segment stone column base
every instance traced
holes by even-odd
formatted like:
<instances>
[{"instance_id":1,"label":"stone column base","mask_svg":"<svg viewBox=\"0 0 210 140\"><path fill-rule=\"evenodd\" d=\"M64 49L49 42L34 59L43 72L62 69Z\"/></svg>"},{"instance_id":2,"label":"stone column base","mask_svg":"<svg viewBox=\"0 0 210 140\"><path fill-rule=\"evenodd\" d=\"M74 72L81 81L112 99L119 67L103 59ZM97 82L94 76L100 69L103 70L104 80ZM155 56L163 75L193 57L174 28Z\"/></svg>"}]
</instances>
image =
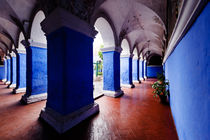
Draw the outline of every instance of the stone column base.
<instances>
[{"instance_id":1,"label":"stone column base","mask_svg":"<svg viewBox=\"0 0 210 140\"><path fill-rule=\"evenodd\" d=\"M7 87L9 88L15 88L16 86L16 84L12 84Z\"/></svg>"},{"instance_id":2,"label":"stone column base","mask_svg":"<svg viewBox=\"0 0 210 140\"><path fill-rule=\"evenodd\" d=\"M11 83L12 82L8 81L4 84L8 85L11 84Z\"/></svg>"},{"instance_id":3,"label":"stone column base","mask_svg":"<svg viewBox=\"0 0 210 140\"><path fill-rule=\"evenodd\" d=\"M144 78L145 80L148 79L146 76Z\"/></svg>"},{"instance_id":4,"label":"stone column base","mask_svg":"<svg viewBox=\"0 0 210 140\"><path fill-rule=\"evenodd\" d=\"M139 80L134 80L133 83L141 83L141 81Z\"/></svg>"},{"instance_id":5,"label":"stone column base","mask_svg":"<svg viewBox=\"0 0 210 140\"><path fill-rule=\"evenodd\" d=\"M14 94L21 93L25 93L26 92L26 88L17 88L19 89L14 89L13 92Z\"/></svg>"},{"instance_id":6,"label":"stone column base","mask_svg":"<svg viewBox=\"0 0 210 140\"><path fill-rule=\"evenodd\" d=\"M40 101L48 99L47 98L47 93L41 93L43 94L32 95L28 96L27 94L24 94L21 99L21 102L25 104L28 104Z\"/></svg>"},{"instance_id":7,"label":"stone column base","mask_svg":"<svg viewBox=\"0 0 210 140\"><path fill-rule=\"evenodd\" d=\"M136 86L133 84L121 84L121 87L130 88L134 88Z\"/></svg>"},{"instance_id":8,"label":"stone column base","mask_svg":"<svg viewBox=\"0 0 210 140\"><path fill-rule=\"evenodd\" d=\"M48 108L42 109L41 113L40 114L40 118L42 119L50 125L59 133L63 133L67 131L81 122L91 116L99 112L99 105L95 103L88 105L80 109L79 110L64 116L57 112L52 109Z\"/></svg>"},{"instance_id":9,"label":"stone column base","mask_svg":"<svg viewBox=\"0 0 210 140\"><path fill-rule=\"evenodd\" d=\"M121 90L115 91L103 90L103 94L106 96L113 97L115 98L120 96L124 94L124 92L120 89Z\"/></svg>"},{"instance_id":10,"label":"stone column base","mask_svg":"<svg viewBox=\"0 0 210 140\"><path fill-rule=\"evenodd\" d=\"M6 79L3 79L2 82L6 82Z\"/></svg>"},{"instance_id":11,"label":"stone column base","mask_svg":"<svg viewBox=\"0 0 210 140\"><path fill-rule=\"evenodd\" d=\"M140 78L141 82L142 81L146 80L144 78Z\"/></svg>"}]
</instances>

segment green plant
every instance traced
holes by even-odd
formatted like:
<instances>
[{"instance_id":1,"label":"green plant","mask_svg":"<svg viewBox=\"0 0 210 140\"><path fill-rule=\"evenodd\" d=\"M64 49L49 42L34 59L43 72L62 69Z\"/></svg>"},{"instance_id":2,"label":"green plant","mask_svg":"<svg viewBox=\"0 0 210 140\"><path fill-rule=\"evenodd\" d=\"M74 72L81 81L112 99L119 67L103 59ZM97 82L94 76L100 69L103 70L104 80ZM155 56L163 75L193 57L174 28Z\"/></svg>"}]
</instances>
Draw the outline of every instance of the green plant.
<instances>
[{"instance_id":1,"label":"green plant","mask_svg":"<svg viewBox=\"0 0 210 140\"><path fill-rule=\"evenodd\" d=\"M103 55L101 51L101 49L98 53L98 57L99 56L102 61L103 59ZM100 49L105 47L102 45L101 44Z\"/></svg>"},{"instance_id":2,"label":"green plant","mask_svg":"<svg viewBox=\"0 0 210 140\"><path fill-rule=\"evenodd\" d=\"M158 97L159 96L162 102L166 102L167 97L169 94L169 90L167 89L169 85L168 79L167 81L165 78L165 77L164 73L160 73L162 74L158 74L157 77L158 81L154 82L154 84L152 86L153 90L154 88L153 94L154 92L154 97Z\"/></svg>"}]
</instances>

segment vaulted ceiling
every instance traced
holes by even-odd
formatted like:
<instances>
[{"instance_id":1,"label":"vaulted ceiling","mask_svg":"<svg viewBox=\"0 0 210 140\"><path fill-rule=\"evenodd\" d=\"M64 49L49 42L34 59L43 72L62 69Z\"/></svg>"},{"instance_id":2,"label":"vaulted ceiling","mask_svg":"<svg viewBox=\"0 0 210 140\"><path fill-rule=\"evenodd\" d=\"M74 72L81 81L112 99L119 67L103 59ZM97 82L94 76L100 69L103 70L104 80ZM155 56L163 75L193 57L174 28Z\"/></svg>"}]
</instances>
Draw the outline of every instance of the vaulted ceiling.
<instances>
[{"instance_id":1,"label":"vaulted ceiling","mask_svg":"<svg viewBox=\"0 0 210 140\"><path fill-rule=\"evenodd\" d=\"M83 13L79 10L74 10L83 6L82 10L87 10L91 11L91 17L90 21L95 18L99 16L101 12L104 12L110 21L113 25L115 29L114 33L116 37L115 45L119 46L124 38L128 38L127 39L130 45L130 52L132 53L134 47L138 47L139 53L143 53L144 56L148 51L152 54L162 55L162 53L165 42L166 27L165 26L166 22L167 4L167 0L160 0L162 1L154 0L78 0L59 0L61 1L53 0L0 0L0 47L4 53L13 50L12 46L18 47L18 41L20 32L23 32L24 37L29 38L31 23L32 25L33 18L38 10L48 7L48 9L52 9L52 2L55 7L58 6L66 7L72 11L77 11L76 14ZM95 6L91 8L93 1ZM75 6L81 3L81 6ZM87 14L82 14L84 15L90 16ZM73 4L74 8L71 7ZM88 8L88 3L90 4Z\"/></svg>"}]
</instances>

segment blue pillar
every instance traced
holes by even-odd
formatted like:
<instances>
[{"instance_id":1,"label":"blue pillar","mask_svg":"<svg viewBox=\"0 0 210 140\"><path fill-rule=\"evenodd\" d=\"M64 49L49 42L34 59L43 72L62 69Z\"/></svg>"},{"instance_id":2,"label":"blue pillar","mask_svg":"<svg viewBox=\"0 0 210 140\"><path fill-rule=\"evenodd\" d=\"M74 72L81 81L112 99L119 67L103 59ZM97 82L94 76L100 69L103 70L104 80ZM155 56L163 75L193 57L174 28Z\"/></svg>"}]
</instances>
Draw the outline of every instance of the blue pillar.
<instances>
[{"instance_id":1,"label":"blue pillar","mask_svg":"<svg viewBox=\"0 0 210 140\"><path fill-rule=\"evenodd\" d=\"M47 48L46 44L44 44L36 42L31 41L30 43L30 47L27 47L26 50L26 60L27 58L26 65L27 70L26 73L26 94L22 96L22 102L27 104L44 100L48 99L47 98Z\"/></svg>"},{"instance_id":2,"label":"blue pillar","mask_svg":"<svg viewBox=\"0 0 210 140\"><path fill-rule=\"evenodd\" d=\"M68 12L60 8L56 8L42 23L42 27L45 32L47 36L48 48L48 59L48 93L46 107L41 112L40 117L54 128L58 133L63 133L89 117L99 112L99 108L98 104L94 103L93 94L93 39L96 33L93 27L84 21L72 15ZM55 19L54 16L58 22L55 22L56 25L53 24Z\"/></svg>"},{"instance_id":3,"label":"blue pillar","mask_svg":"<svg viewBox=\"0 0 210 140\"><path fill-rule=\"evenodd\" d=\"M2 81L5 83L7 80L7 60L5 56L4 61L4 79Z\"/></svg>"},{"instance_id":4,"label":"blue pillar","mask_svg":"<svg viewBox=\"0 0 210 140\"><path fill-rule=\"evenodd\" d=\"M124 87L133 88L135 87L132 80L132 58L130 57L120 57L120 70L121 82L121 86Z\"/></svg>"},{"instance_id":5,"label":"blue pillar","mask_svg":"<svg viewBox=\"0 0 210 140\"><path fill-rule=\"evenodd\" d=\"M144 67L143 63L143 60L141 58L139 61L139 78L142 82L144 79L144 72L143 65Z\"/></svg>"},{"instance_id":6,"label":"blue pillar","mask_svg":"<svg viewBox=\"0 0 210 140\"><path fill-rule=\"evenodd\" d=\"M7 80L6 84L9 85L11 82L11 60L9 56L7 56Z\"/></svg>"},{"instance_id":7,"label":"blue pillar","mask_svg":"<svg viewBox=\"0 0 210 140\"><path fill-rule=\"evenodd\" d=\"M5 76L4 72L5 74L4 69L4 65L0 65L0 80L2 81L6 78L3 76Z\"/></svg>"},{"instance_id":8,"label":"blue pillar","mask_svg":"<svg viewBox=\"0 0 210 140\"><path fill-rule=\"evenodd\" d=\"M140 83L142 82L139 80L139 59L137 58L133 58L132 63L132 76L133 82Z\"/></svg>"},{"instance_id":9,"label":"blue pillar","mask_svg":"<svg viewBox=\"0 0 210 140\"><path fill-rule=\"evenodd\" d=\"M120 83L120 53L121 49L117 50L120 47L113 47L111 52L109 47L107 52L107 48L103 48L102 50L103 54L103 91L104 95L112 97L118 97L123 94L123 91L121 90Z\"/></svg>"},{"instance_id":10,"label":"blue pillar","mask_svg":"<svg viewBox=\"0 0 210 140\"><path fill-rule=\"evenodd\" d=\"M26 92L26 52L24 51L19 51L17 55L17 84L15 90L14 88L14 93L21 93Z\"/></svg>"},{"instance_id":11,"label":"blue pillar","mask_svg":"<svg viewBox=\"0 0 210 140\"><path fill-rule=\"evenodd\" d=\"M144 79L147 79L147 63L145 59L144 62Z\"/></svg>"},{"instance_id":12,"label":"blue pillar","mask_svg":"<svg viewBox=\"0 0 210 140\"><path fill-rule=\"evenodd\" d=\"M11 85L10 83L9 88L15 88L16 86L16 77L17 79L16 74L17 68L16 70L17 66L16 64L17 64L16 56L14 52L12 52L11 55L12 56L11 61Z\"/></svg>"}]
</instances>

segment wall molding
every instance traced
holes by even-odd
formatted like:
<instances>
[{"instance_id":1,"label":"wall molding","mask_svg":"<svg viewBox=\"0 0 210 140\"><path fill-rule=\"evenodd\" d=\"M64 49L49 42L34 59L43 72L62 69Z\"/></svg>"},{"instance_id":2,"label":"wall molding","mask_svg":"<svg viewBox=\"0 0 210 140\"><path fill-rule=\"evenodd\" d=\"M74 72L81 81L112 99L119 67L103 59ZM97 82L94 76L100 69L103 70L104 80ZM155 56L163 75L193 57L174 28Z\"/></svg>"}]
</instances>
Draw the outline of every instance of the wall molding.
<instances>
[{"instance_id":1,"label":"wall molding","mask_svg":"<svg viewBox=\"0 0 210 140\"><path fill-rule=\"evenodd\" d=\"M193 1L195 0L188 1L190 0L184 0L180 10L180 12L177 20L175 26L168 44L168 47L165 54L163 61L164 64L167 59L172 53L176 47L177 45L185 35L195 21L197 17L198 17L200 13L206 5L208 1L209 0L201 0Z\"/></svg>"}]
</instances>

